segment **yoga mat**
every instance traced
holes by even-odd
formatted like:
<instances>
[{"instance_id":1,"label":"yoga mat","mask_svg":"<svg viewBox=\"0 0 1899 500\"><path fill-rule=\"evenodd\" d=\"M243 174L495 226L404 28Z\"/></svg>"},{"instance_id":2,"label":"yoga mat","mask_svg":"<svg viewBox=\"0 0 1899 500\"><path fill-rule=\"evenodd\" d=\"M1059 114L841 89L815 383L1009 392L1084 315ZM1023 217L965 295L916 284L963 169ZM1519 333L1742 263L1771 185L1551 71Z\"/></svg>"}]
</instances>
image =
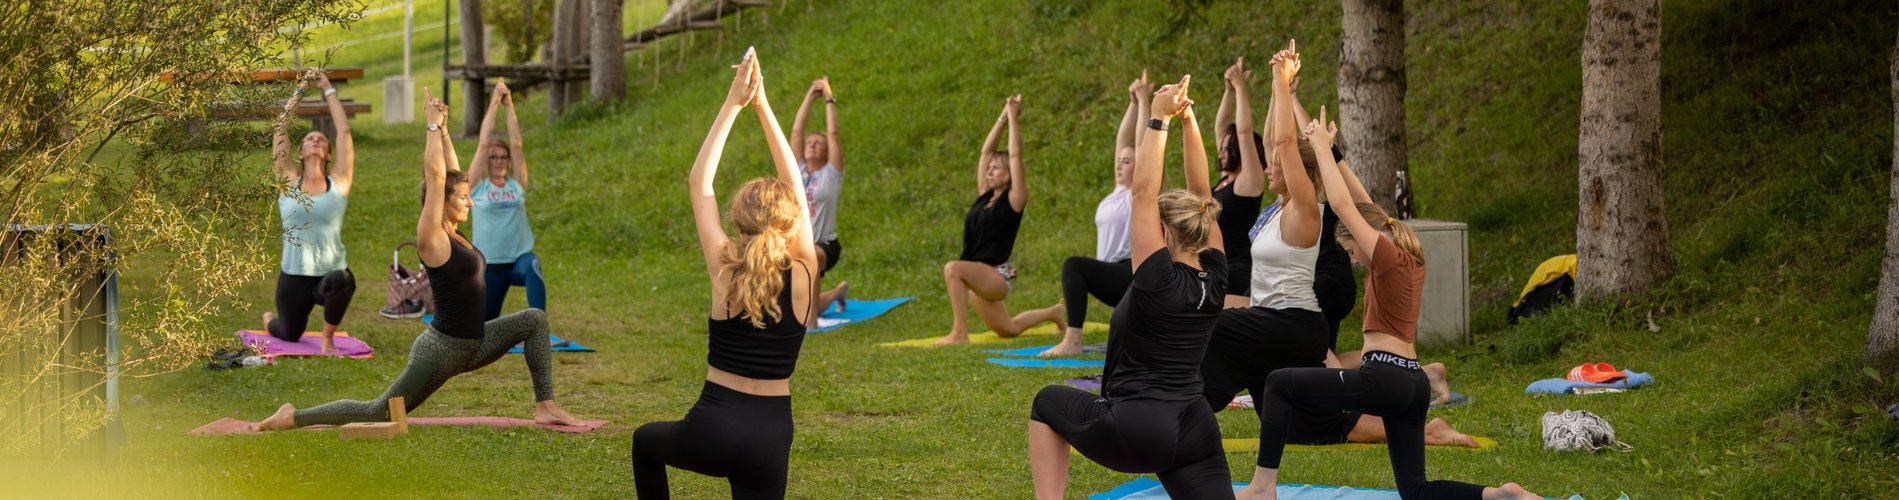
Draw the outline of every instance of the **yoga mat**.
<instances>
[{"instance_id":1,"label":"yoga mat","mask_svg":"<svg viewBox=\"0 0 1899 500\"><path fill-rule=\"evenodd\" d=\"M900 298L876 300L847 300L848 308L842 312L837 312L835 304L820 315L816 327L807 329L807 333L815 333L828 331L852 324L869 320L879 316L914 298L912 297L900 297Z\"/></svg>"},{"instance_id":2,"label":"yoga mat","mask_svg":"<svg viewBox=\"0 0 1899 500\"><path fill-rule=\"evenodd\" d=\"M579 426L546 425L534 423L531 419L485 416L475 417L412 417L407 420L411 425L426 426L474 426L497 427L534 427L567 433L587 433L602 427L609 422L605 420L586 420ZM188 432L189 435L200 436L223 435L262 434L265 432L251 431L250 426L255 423L226 417L201 426ZM296 430L319 430L335 427L326 425L305 426Z\"/></svg>"},{"instance_id":3,"label":"yoga mat","mask_svg":"<svg viewBox=\"0 0 1899 500\"><path fill-rule=\"evenodd\" d=\"M1036 357L1042 352L1056 345L1047 345L1007 349L998 349L984 350L986 352L1018 357ZM1099 354L1104 354L1106 350L1090 352L1087 348L1089 346L1084 346L1083 352L1078 355Z\"/></svg>"},{"instance_id":4,"label":"yoga mat","mask_svg":"<svg viewBox=\"0 0 1899 500\"><path fill-rule=\"evenodd\" d=\"M1012 368L1102 368L1106 365L1104 360L1056 359L1043 359L1035 358L1031 359L1015 358L986 358L989 363Z\"/></svg>"},{"instance_id":5,"label":"yoga mat","mask_svg":"<svg viewBox=\"0 0 1899 500\"><path fill-rule=\"evenodd\" d=\"M1071 378L1064 380L1065 384L1081 389L1085 391L1098 392L1101 387L1101 374L1097 374L1091 376L1075 378Z\"/></svg>"},{"instance_id":6,"label":"yoga mat","mask_svg":"<svg viewBox=\"0 0 1899 500\"><path fill-rule=\"evenodd\" d=\"M1400 498L1396 490L1380 488L1362 488L1301 484L1279 484L1276 489L1277 498L1288 500L1394 500ZM1106 492L1090 495L1087 500L1152 500L1169 498L1160 482L1152 478L1144 476L1118 486ZM1232 483L1233 488L1236 492L1245 487L1247 483ZM1568 497L1562 500L1583 500L1580 495ZM1626 500L1629 498L1625 495L1619 499Z\"/></svg>"},{"instance_id":7,"label":"yoga mat","mask_svg":"<svg viewBox=\"0 0 1899 500\"><path fill-rule=\"evenodd\" d=\"M549 337L552 344L551 351L556 352L596 352L594 349L583 346L575 342L563 339L555 335L550 334ZM507 352L511 354L520 354L524 352L524 348L520 345L516 345Z\"/></svg>"},{"instance_id":8,"label":"yoga mat","mask_svg":"<svg viewBox=\"0 0 1899 500\"><path fill-rule=\"evenodd\" d=\"M1625 371L1627 375L1624 379L1612 383L1604 384L1574 381L1558 378L1539 380L1530 384L1526 389L1526 394L1569 394L1580 388L1599 388L1632 389L1637 388L1650 384L1655 381L1653 376L1643 372Z\"/></svg>"},{"instance_id":9,"label":"yoga mat","mask_svg":"<svg viewBox=\"0 0 1899 500\"><path fill-rule=\"evenodd\" d=\"M298 342L289 342L273 337L267 333L249 330L238 330L235 335L261 357L270 358L281 356L330 356L363 359L374 357L374 350L362 341L350 336L345 332L336 332L333 340L337 352L333 354L321 354L322 332L306 332Z\"/></svg>"},{"instance_id":10,"label":"yoga mat","mask_svg":"<svg viewBox=\"0 0 1899 500\"><path fill-rule=\"evenodd\" d=\"M1337 443L1339 444L1321 445L1287 444L1285 450L1289 452L1300 451L1349 451L1382 450L1386 448L1386 444L1354 443ZM1258 438L1227 438L1222 440L1224 450L1228 453L1258 453ZM1459 446L1426 446L1435 449L1450 449L1480 451L1487 451L1499 446L1499 442L1491 438L1480 436L1472 436L1479 446L1475 448Z\"/></svg>"},{"instance_id":11,"label":"yoga mat","mask_svg":"<svg viewBox=\"0 0 1899 500\"><path fill-rule=\"evenodd\" d=\"M1030 336L1046 336L1057 335L1060 330L1054 324L1043 324L1023 332L1021 336L1013 338L1002 338L991 332L986 332L969 335L969 344L983 344L1004 342ZM934 347L934 343L942 337L937 336L893 342L879 343L884 347ZM1092 322L1084 323L1084 335L1102 333L1106 333L1108 329L1107 324Z\"/></svg>"},{"instance_id":12,"label":"yoga mat","mask_svg":"<svg viewBox=\"0 0 1899 500\"><path fill-rule=\"evenodd\" d=\"M1461 407L1471 403L1473 398L1465 394L1455 391L1451 391L1449 400L1443 403L1432 403L1430 409L1441 409Z\"/></svg>"}]
</instances>

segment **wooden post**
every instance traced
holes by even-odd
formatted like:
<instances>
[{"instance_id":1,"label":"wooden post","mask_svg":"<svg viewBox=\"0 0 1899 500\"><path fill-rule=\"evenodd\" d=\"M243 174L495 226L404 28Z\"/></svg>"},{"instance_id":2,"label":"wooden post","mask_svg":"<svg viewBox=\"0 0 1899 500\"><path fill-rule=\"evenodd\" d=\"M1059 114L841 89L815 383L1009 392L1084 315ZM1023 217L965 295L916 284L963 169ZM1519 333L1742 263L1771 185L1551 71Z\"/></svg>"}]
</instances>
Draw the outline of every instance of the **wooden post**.
<instances>
[{"instance_id":1,"label":"wooden post","mask_svg":"<svg viewBox=\"0 0 1899 500\"><path fill-rule=\"evenodd\" d=\"M461 43L464 60L464 65L487 65L485 32L480 0L460 0L460 23ZM478 78L464 78L463 83L464 92L463 105L460 112L463 117L463 136L474 136L478 134L481 120L486 113L487 93L484 79Z\"/></svg>"},{"instance_id":2,"label":"wooden post","mask_svg":"<svg viewBox=\"0 0 1899 500\"><path fill-rule=\"evenodd\" d=\"M400 396L390 398L387 402L391 421L397 425L399 434L407 434L409 430L406 414L406 402L404 397Z\"/></svg>"}]
</instances>

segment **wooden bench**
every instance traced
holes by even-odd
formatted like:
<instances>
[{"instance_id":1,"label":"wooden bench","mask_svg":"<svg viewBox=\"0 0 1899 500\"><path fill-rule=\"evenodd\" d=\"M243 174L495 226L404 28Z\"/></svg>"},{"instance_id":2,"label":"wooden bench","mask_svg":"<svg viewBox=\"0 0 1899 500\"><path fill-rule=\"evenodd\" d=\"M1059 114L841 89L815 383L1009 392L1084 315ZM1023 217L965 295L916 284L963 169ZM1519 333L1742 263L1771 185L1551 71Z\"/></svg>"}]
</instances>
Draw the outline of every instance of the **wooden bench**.
<instances>
[{"instance_id":1,"label":"wooden bench","mask_svg":"<svg viewBox=\"0 0 1899 500\"><path fill-rule=\"evenodd\" d=\"M294 83L303 76L304 71L290 68L267 68L244 72L181 74L174 71L162 72L158 77L158 81L167 82L182 78L225 78L236 83L260 85L286 83ZM305 99L292 111L295 117L310 120L312 126L334 140L336 136L335 125L329 115L328 106L320 92L313 88L305 94ZM241 105L234 104L230 106L224 106L212 112L211 118L223 120L272 120L282 108L276 105L269 106ZM334 87L340 87L352 79L359 79L365 76L365 69L358 67L324 68L324 73ZM372 112L372 105L339 96L345 115L352 119L358 115Z\"/></svg>"}]
</instances>

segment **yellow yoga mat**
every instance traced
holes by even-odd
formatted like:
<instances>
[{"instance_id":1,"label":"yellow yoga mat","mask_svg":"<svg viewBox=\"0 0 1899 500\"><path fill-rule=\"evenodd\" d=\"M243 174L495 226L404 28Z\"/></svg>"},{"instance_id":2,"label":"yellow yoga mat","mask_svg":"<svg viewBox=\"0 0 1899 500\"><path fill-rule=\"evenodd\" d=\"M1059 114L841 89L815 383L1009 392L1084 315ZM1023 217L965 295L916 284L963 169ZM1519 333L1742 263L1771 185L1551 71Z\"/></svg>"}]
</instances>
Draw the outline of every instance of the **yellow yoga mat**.
<instances>
[{"instance_id":1,"label":"yellow yoga mat","mask_svg":"<svg viewBox=\"0 0 1899 500\"><path fill-rule=\"evenodd\" d=\"M1056 336L1060 331L1056 325L1046 323L1024 331L1020 336L1012 338L1003 338L992 332L986 332L969 335L969 344L986 344L1004 342L1031 336ZM934 342L943 337L937 336L878 344L884 347L933 347ZM1095 322L1088 322L1083 325L1084 335L1105 333L1109 330L1107 324Z\"/></svg>"}]
</instances>

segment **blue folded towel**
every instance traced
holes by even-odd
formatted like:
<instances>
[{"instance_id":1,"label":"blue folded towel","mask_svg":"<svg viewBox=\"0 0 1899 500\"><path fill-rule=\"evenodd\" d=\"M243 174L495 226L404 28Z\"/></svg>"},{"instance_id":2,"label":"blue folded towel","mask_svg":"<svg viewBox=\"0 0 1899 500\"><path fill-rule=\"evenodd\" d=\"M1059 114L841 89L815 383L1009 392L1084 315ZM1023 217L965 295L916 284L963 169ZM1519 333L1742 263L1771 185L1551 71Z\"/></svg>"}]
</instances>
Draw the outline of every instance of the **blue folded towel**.
<instances>
[{"instance_id":1,"label":"blue folded towel","mask_svg":"<svg viewBox=\"0 0 1899 500\"><path fill-rule=\"evenodd\" d=\"M1101 368L1105 366L1105 360L1055 359L1042 359L1038 358L1032 359L1010 358L986 358L989 363L1015 368Z\"/></svg>"},{"instance_id":2,"label":"blue folded towel","mask_svg":"<svg viewBox=\"0 0 1899 500\"><path fill-rule=\"evenodd\" d=\"M1276 487L1278 498L1289 500L1395 500L1400 498L1397 490L1377 488L1362 488L1300 484L1281 484ZM1088 500L1157 500L1170 498L1159 481L1143 476L1108 491L1088 496ZM1236 492L1245 487L1247 483L1233 483L1232 486ZM1582 500L1581 496L1571 496L1566 500ZM1626 495L1620 499L1628 500Z\"/></svg>"},{"instance_id":3,"label":"blue folded towel","mask_svg":"<svg viewBox=\"0 0 1899 500\"><path fill-rule=\"evenodd\" d=\"M848 308L841 313L836 310L835 304L820 315L817 326L807 329L808 334L829 331L854 323L866 321L881 315L904 303L913 299L913 297L900 297L900 298L876 300L847 300Z\"/></svg>"},{"instance_id":4,"label":"blue folded towel","mask_svg":"<svg viewBox=\"0 0 1899 500\"><path fill-rule=\"evenodd\" d=\"M1632 389L1647 385L1654 382L1654 377L1646 373L1625 370L1626 378L1607 384L1573 381L1561 378L1553 378L1535 381L1526 388L1526 394L1569 394L1580 388L1601 388Z\"/></svg>"}]
</instances>

